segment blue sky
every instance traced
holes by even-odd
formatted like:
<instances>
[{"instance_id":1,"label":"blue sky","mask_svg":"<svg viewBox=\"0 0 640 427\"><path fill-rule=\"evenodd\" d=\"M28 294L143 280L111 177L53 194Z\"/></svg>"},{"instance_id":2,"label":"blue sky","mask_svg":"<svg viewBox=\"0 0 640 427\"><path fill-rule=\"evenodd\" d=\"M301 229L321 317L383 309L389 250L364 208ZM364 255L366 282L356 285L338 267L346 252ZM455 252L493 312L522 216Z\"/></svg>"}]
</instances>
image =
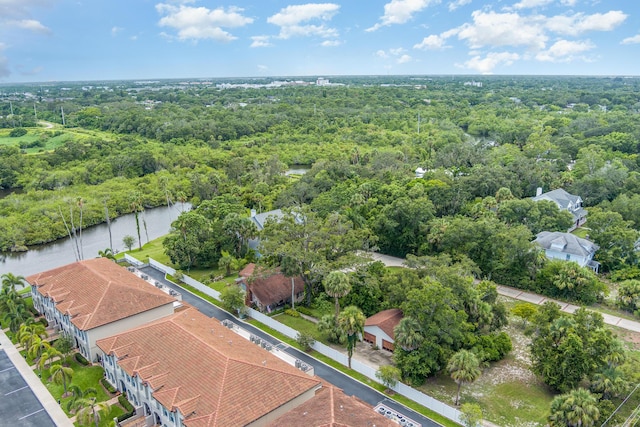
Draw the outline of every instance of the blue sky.
<instances>
[{"instance_id":1,"label":"blue sky","mask_svg":"<svg viewBox=\"0 0 640 427\"><path fill-rule=\"evenodd\" d=\"M639 75L640 59L640 1L629 0L346 0L312 3L268 0L0 0L0 82L6 82L265 76L298 76L416 74L541 74L564 75Z\"/></svg>"}]
</instances>

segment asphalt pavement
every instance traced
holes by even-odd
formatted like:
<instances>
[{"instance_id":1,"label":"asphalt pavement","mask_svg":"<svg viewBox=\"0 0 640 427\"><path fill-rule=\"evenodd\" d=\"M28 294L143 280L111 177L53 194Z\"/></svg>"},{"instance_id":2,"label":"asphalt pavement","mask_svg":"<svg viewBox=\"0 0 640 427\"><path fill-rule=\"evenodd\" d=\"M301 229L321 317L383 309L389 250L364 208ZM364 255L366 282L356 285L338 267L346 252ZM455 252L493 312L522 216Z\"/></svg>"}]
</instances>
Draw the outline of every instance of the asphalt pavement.
<instances>
[{"instance_id":1,"label":"asphalt pavement","mask_svg":"<svg viewBox=\"0 0 640 427\"><path fill-rule=\"evenodd\" d=\"M436 427L442 425L423 416L393 400L388 399L387 396L341 372L297 349L284 344L285 352L314 367L315 375L343 390L346 394L355 396L373 407L380 403L420 423L424 427ZM166 280L163 273L151 267L138 268L154 279L181 293L183 301L193 306L206 315L221 321L227 319L239 324L251 333L258 336L274 345L282 343L270 335L248 323L244 322L222 309L192 293Z\"/></svg>"}]
</instances>

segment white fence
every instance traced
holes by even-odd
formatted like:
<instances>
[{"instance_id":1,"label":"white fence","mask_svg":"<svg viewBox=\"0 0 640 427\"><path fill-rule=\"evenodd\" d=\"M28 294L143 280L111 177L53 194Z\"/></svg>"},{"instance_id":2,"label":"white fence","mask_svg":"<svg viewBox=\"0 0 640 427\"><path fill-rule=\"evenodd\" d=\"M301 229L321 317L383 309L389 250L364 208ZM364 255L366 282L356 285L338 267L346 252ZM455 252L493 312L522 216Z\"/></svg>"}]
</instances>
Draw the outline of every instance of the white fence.
<instances>
[{"instance_id":1,"label":"white fence","mask_svg":"<svg viewBox=\"0 0 640 427\"><path fill-rule=\"evenodd\" d=\"M133 257L126 253L124 254L124 258L129 264L137 266L143 266L144 264L143 262Z\"/></svg>"},{"instance_id":2,"label":"white fence","mask_svg":"<svg viewBox=\"0 0 640 427\"><path fill-rule=\"evenodd\" d=\"M427 395L403 383L399 382L391 389L445 417L454 421L460 423L460 412L454 408ZM292 328L256 310L249 309L249 314L252 318L292 339L296 339L299 333ZM348 365L348 356L330 347L319 342L314 342L313 349L326 356L344 365ZM215 290L188 276L184 275L182 279L185 283L214 298L220 300L220 293ZM375 381L379 381L375 374L375 369L359 361L352 359L352 369L361 374ZM149 265L154 268L167 274L174 275L176 271L172 268L149 258ZM139 261L134 259L137 265L143 264ZM129 259L128 255L124 254L128 261L133 264Z\"/></svg>"},{"instance_id":3,"label":"white fence","mask_svg":"<svg viewBox=\"0 0 640 427\"><path fill-rule=\"evenodd\" d=\"M217 291L184 274L181 280L188 285L220 301L220 293ZM157 261L149 257L149 265L156 269L172 276L175 276L176 270Z\"/></svg>"}]
</instances>

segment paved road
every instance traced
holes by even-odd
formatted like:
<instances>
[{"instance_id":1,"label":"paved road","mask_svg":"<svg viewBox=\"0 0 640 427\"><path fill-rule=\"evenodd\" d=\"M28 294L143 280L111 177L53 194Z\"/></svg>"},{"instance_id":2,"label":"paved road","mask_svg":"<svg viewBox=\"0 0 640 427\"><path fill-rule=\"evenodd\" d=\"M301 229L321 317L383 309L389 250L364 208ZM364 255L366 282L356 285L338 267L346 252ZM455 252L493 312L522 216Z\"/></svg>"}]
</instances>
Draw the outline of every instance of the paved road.
<instances>
[{"instance_id":1,"label":"paved road","mask_svg":"<svg viewBox=\"0 0 640 427\"><path fill-rule=\"evenodd\" d=\"M314 367L315 375L342 389L346 394L355 396L374 407L380 402L389 407L422 424L423 427L437 427L439 424L407 408L392 400L387 399L385 395L329 366L294 348L285 345L287 349L283 350L293 356ZM221 320L229 319L236 323L240 324L243 328L275 345L281 342L250 324L241 321L225 311L178 286L165 280L163 273L150 267L138 269L154 279L160 281L175 290L181 293L184 301L193 306L206 315Z\"/></svg>"},{"instance_id":2,"label":"paved road","mask_svg":"<svg viewBox=\"0 0 640 427\"><path fill-rule=\"evenodd\" d=\"M498 285L497 290L499 294L505 296L534 304L541 305L548 301L555 302L561 307L561 311L572 314L581 307L579 306L550 298L541 295L502 285ZM604 313L600 313L603 317L604 323L634 332L640 332L640 322L626 319ZM390 256L376 253L370 253L374 260L383 262L386 266L405 267L405 259Z\"/></svg>"}]
</instances>

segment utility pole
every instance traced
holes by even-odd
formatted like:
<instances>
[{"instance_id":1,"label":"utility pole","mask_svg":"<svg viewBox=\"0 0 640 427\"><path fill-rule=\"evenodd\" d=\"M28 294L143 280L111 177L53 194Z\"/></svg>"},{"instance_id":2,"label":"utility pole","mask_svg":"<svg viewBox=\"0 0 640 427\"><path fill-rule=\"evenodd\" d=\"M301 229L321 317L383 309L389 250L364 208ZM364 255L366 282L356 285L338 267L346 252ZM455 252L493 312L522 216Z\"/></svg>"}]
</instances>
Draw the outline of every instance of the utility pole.
<instances>
[{"instance_id":1,"label":"utility pole","mask_svg":"<svg viewBox=\"0 0 640 427\"><path fill-rule=\"evenodd\" d=\"M61 109L62 123L64 127L65 125L65 120L63 107L61 105Z\"/></svg>"},{"instance_id":2,"label":"utility pole","mask_svg":"<svg viewBox=\"0 0 640 427\"><path fill-rule=\"evenodd\" d=\"M419 136L420 133L420 112L418 112L418 117L417 128L417 132Z\"/></svg>"},{"instance_id":3,"label":"utility pole","mask_svg":"<svg viewBox=\"0 0 640 427\"><path fill-rule=\"evenodd\" d=\"M34 101L34 113L35 119L37 122L37 113L36 104Z\"/></svg>"},{"instance_id":4,"label":"utility pole","mask_svg":"<svg viewBox=\"0 0 640 427\"><path fill-rule=\"evenodd\" d=\"M292 295L292 300L291 305L292 309L295 309L295 304L294 287L294 277L291 277Z\"/></svg>"}]
</instances>

